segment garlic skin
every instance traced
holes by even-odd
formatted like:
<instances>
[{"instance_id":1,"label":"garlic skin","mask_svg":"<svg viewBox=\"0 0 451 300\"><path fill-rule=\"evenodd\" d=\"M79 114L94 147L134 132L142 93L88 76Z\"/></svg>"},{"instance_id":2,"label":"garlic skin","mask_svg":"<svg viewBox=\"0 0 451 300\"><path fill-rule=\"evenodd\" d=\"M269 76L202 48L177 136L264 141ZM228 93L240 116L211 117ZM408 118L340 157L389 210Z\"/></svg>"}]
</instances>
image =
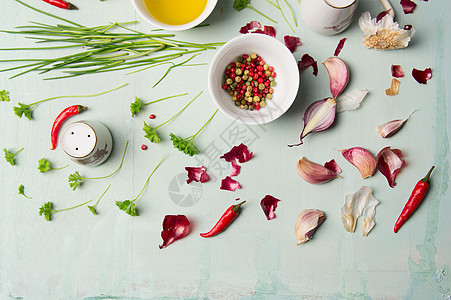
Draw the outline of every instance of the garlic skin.
<instances>
[{"instance_id":1,"label":"garlic skin","mask_svg":"<svg viewBox=\"0 0 451 300\"><path fill-rule=\"evenodd\" d=\"M358 108L365 97L368 93L368 89L358 89L351 92L339 95L336 99L337 106L336 111L337 113L347 111L354 110Z\"/></svg>"},{"instance_id":2,"label":"garlic skin","mask_svg":"<svg viewBox=\"0 0 451 300\"><path fill-rule=\"evenodd\" d=\"M392 78L391 84L390 88L385 90L386 95L391 96L397 95L399 91L400 81L394 78Z\"/></svg>"},{"instance_id":3,"label":"garlic skin","mask_svg":"<svg viewBox=\"0 0 451 300\"><path fill-rule=\"evenodd\" d=\"M333 179L340 176L330 169L328 168L313 162L304 157L302 157L297 164L297 170L300 176L305 180L310 183L315 184L319 184L324 183Z\"/></svg>"},{"instance_id":4,"label":"garlic skin","mask_svg":"<svg viewBox=\"0 0 451 300\"><path fill-rule=\"evenodd\" d=\"M375 199L370 188L366 186L362 186L356 193L352 194L346 195L345 202L340 212L342 220L345 230L352 233L355 232L355 228L357 220L362 214L363 210L365 209L362 231L363 231L363 236L367 236L375 224L374 218L375 214L375 208L380 202L376 199Z\"/></svg>"},{"instance_id":5,"label":"garlic skin","mask_svg":"<svg viewBox=\"0 0 451 300\"><path fill-rule=\"evenodd\" d=\"M314 209L303 209L299 215L295 227L295 231L297 240L297 244L299 245L308 241L313 238L314 234L320 225L325 221L326 217L324 212L320 210Z\"/></svg>"},{"instance_id":6,"label":"garlic skin","mask_svg":"<svg viewBox=\"0 0 451 300\"><path fill-rule=\"evenodd\" d=\"M349 69L345 62L341 59L337 57L331 57L326 60L323 64L326 68L329 74L330 82L330 88L332 95L334 99L338 97L343 90L344 90L348 83L350 75Z\"/></svg>"},{"instance_id":7,"label":"garlic skin","mask_svg":"<svg viewBox=\"0 0 451 300\"><path fill-rule=\"evenodd\" d=\"M376 160L372 154L367 150L363 148L359 147L352 147L354 148L338 150L342 153L344 158L356 167L362 175L362 179L372 176L376 170Z\"/></svg>"},{"instance_id":8,"label":"garlic skin","mask_svg":"<svg viewBox=\"0 0 451 300\"><path fill-rule=\"evenodd\" d=\"M401 129L404 124L412 115L416 110L415 110L410 113L408 117L402 120L394 120L378 126L377 125L376 129L381 136L381 137L386 138L393 136L393 135Z\"/></svg>"}]
</instances>

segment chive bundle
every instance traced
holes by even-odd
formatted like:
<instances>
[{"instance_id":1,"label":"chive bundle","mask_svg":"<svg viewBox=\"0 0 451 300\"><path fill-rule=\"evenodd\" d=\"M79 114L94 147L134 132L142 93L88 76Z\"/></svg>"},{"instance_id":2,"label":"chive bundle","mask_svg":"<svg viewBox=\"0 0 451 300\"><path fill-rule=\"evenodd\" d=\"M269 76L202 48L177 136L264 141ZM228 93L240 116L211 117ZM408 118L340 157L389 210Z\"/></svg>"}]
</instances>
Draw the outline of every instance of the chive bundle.
<instances>
[{"instance_id":1,"label":"chive bundle","mask_svg":"<svg viewBox=\"0 0 451 300\"><path fill-rule=\"evenodd\" d=\"M163 64L172 64L157 84L166 76L170 69L179 66L193 66L197 64L185 64L196 55L203 51L216 48L224 43L203 43L203 44L180 41L173 39L174 34L155 32L149 34L130 29L124 26L137 22L116 23L93 27L86 27L76 23L36 9L18 0L14 0L19 3L39 12L63 21L70 25L52 25L30 21L31 25L16 27L18 31L0 31L5 33L26 35L27 38L35 39L37 43L58 43L63 45L42 47L20 48L4 48L0 50L44 50L68 48L85 48L80 51L72 54L53 58L33 58L0 60L0 63L8 62L23 63L17 66L0 70L2 72L24 69L9 78L13 78L34 71L40 74L58 70L64 73L54 77L44 78L47 80L74 77L89 74L93 74L142 67L134 72L140 71ZM181 63L175 63L171 61L185 55L191 55L188 59ZM115 32L116 29L122 29L127 31L121 33Z\"/></svg>"}]
</instances>

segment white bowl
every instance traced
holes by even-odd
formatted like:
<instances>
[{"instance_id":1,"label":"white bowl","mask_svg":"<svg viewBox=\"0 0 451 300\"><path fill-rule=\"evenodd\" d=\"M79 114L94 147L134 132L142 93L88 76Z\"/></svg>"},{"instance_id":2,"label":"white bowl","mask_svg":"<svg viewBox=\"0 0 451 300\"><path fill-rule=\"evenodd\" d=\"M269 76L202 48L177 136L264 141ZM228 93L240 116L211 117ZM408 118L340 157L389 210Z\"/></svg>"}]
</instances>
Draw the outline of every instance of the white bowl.
<instances>
[{"instance_id":1,"label":"white bowl","mask_svg":"<svg viewBox=\"0 0 451 300\"><path fill-rule=\"evenodd\" d=\"M204 10L200 16L194 20L188 23L181 25L169 25L161 22L153 17L147 9L144 0L131 0L132 3L135 9L142 18L154 26L163 29L173 31L179 31L189 29L200 24L202 22L209 16L215 7L218 0L208 0L206 6Z\"/></svg>"},{"instance_id":2,"label":"white bowl","mask_svg":"<svg viewBox=\"0 0 451 300\"><path fill-rule=\"evenodd\" d=\"M219 50L211 62L208 77L209 90L213 101L220 111L233 120L242 123L252 125L264 124L272 121L278 118L288 110L296 98L298 91L300 78L296 60L293 55L285 45L275 38L262 34L255 33L241 35L229 41L223 46ZM231 97L222 87L224 83L224 73L228 64L235 62L238 57L244 54L250 54L255 53L261 56L266 63L274 67L274 70L277 74L274 81L278 84L274 87L273 99L266 101L266 106L257 111L244 110L237 107Z\"/></svg>"}]
</instances>

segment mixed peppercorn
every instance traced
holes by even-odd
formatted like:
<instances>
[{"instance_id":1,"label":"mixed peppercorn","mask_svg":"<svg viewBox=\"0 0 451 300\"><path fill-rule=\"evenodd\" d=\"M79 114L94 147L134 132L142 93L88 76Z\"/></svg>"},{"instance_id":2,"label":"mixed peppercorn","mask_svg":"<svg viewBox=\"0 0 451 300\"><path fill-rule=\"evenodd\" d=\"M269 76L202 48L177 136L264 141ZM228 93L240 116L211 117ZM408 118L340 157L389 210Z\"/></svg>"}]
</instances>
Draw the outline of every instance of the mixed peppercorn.
<instances>
[{"instance_id":1,"label":"mixed peppercorn","mask_svg":"<svg viewBox=\"0 0 451 300\"><path fill-rule=\"evenodd\" d=\"M245 54L237 58L237 61L231 63L226 67L224 79L223 89L228 92L237 107L247 110L258 110L267 105L266 101L272 99L274 91L273 87L277 86L274 78L277 76L273 66L267 65L263 58L255 53L250 54L252 55Z\"/></svg>"}]
</instances>

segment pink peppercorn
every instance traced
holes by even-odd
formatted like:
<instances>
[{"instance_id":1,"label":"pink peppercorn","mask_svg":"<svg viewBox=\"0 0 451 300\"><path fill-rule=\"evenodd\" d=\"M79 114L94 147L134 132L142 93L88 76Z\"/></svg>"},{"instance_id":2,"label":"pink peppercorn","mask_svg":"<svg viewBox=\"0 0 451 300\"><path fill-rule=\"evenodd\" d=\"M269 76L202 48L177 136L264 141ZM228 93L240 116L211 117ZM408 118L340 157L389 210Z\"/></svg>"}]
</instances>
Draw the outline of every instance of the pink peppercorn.
<instances>
[{"instance_id":1,"label":"pink peppercorn","mask_svg":"<svg viewBox=\"0 0 451 300\"><path fill-rule=\"evenodd\" d=\"M141 147L142 150L146 150L149 148L144 144L142 144Z\"/></svg>"}]
</instances>

